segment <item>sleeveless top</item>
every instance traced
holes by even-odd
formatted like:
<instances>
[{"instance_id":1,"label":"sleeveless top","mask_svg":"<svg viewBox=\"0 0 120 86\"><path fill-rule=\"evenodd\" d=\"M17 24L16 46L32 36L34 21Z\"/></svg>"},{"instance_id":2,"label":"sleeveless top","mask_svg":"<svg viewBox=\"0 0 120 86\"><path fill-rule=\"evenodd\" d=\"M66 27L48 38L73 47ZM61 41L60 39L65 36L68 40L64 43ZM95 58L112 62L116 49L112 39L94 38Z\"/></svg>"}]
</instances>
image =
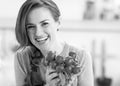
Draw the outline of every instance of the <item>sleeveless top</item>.
<instances>
[{"instance_id":1,"label":"sleeveless top","mask_svg":"<svg viewBox=\"0 0 120 86\"><path fill-rule=\"evenodd\" d=\"M43 58L44 58L40 52L38 52L38 50L35 49L34 47L31 46L26 46L27 47L21 48L16 52L16 54L15 53L14 66L15 66L16 86L44 86L45 85L45 72L46 72L46 67L41 62ZM81 66L81 70L78 76L75 78L74 82L71 84L71 86L81 86L81 85L84 86L84 85L80 84L83 83L83 82L80 81L86 81L83 78L87 78L87 76L89 81L88 81L88 86L93 86L93 80L92 80L93 78L91 73L92 73L92 70L91 69L92 69L92 65L91 65L92 63L89 62L91 61L91 58L89 58L91 56L85 50L80 50L72 46L68 45L68 44L65 44L63 51L60 53L60 56L67 57L69 52L73 51L72 52L75 52L77 56L76 57L77 60L78 60L80 66ZM88 65L90 67L88 70L88 72L90 72L90 73L88 73L88 75L85 76L84 72L86 71L87 72ZM84 82L84 83L87 83L87 82ZM80 77L82 77L82 79ZM85 86L87 86L86 84ZM91 68L91 69L90 68ZM82 80L83 79L83 80ZM91 80L90 79L91 79Z\"/></svg>"}]
</instances>

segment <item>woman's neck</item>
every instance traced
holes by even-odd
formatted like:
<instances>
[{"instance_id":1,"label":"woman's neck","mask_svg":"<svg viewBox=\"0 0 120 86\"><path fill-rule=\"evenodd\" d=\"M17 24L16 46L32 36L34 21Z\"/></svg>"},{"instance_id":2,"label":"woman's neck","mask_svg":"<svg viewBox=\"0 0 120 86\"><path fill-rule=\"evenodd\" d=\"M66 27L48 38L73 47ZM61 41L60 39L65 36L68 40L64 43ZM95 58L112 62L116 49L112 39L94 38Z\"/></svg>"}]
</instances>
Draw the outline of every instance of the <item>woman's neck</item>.
<instances>
[{"instance_id":1,"label":"woman's neck","mask_svg":"<svg viewBox=\"0 0 120 86\"><path fill-rule=\"evenodd\" d=\"M46 57L49 51L52 51L54 53L55 51L56 55L58 55L63 51L65 43L63 42L58 42L58 41L54 43L53 46L51 46L49 50L47 49L48 50L43 49L45 50L41 50L42 54Z\"/></svg>"}]
</instances>

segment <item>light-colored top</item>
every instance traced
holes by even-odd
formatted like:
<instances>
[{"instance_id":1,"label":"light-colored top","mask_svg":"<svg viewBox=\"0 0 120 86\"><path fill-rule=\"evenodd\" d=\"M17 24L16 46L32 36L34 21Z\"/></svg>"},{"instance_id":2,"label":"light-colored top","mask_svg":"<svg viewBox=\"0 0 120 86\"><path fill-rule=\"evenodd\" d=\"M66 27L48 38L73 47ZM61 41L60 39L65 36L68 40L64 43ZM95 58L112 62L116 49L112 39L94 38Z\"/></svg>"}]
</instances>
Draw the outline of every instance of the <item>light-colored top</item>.
<instances>
[{"instance_id":1,"label":"light-colored top","mask_svg":"<svg viewBox=\"0 0 120 86\"><path fill-rule=\"evenodd\" d=\"M76 57L76 58L79 62L80 67L81 65L81 71L79 75L79 77L78 75L74 81L74 83L70 86L94 86L94 79L93 74L92 63L92 59L89 53L84 50L80 49L82 50L80 50L74 47L67 44L65 44L64 48L61 54L60 55L64 57L67 57L69 52L71 51L75 52L77 56ZM29 46L27 46L25 47L20 49L16 52L14 62L15 70L16 82L16 86L24 86L25 82L25 79L27 75L30 71L30 56L33 52L33 48ZM42 70L41 67L40 69Z\"/></svg>"}]
</instances>

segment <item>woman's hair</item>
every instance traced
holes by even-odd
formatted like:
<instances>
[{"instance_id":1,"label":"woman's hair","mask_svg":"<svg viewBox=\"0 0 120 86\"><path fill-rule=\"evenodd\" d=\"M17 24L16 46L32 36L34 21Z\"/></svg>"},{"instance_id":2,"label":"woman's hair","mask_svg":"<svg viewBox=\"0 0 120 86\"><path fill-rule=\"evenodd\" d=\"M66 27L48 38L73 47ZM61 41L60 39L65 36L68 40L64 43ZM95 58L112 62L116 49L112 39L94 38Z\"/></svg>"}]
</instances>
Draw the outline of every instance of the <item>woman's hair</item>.
<instances>
[{"instance_id":1,"label":"woman's hair","mask_svg":"<svg viewBox=\"0 0 120 86\"><path fill-rule=\"evenodd\" d=\"M29 39L27 32L26 25L26 19L30 11L35 8L40 7L44 7L50 10L51 13L55 21L58 21L59 20L60 12L56 4L51 0L28 0L25 2L24 3L21 7L19 11L16 23L15 31L16 35L16 38L20 45L20 47L31 45L32 45L32 44Z\"/></svg>"}]
</instances>

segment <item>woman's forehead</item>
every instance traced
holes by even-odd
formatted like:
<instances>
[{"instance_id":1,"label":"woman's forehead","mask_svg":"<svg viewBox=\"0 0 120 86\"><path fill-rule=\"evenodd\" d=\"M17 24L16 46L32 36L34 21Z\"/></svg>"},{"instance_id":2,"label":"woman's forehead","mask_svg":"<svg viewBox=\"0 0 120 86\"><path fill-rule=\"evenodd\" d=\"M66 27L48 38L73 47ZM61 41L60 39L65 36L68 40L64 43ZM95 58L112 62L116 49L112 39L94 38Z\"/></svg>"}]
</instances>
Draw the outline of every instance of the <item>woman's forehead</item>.
<instances>
[{"instance_id":1,"label":"woman's forehead","mask_svg":"<svg viewBox=\"0 0 120 86\"><path fill-rule=\"evenodd\" d=\"M30 22L39 22L45 20L53 20L53 17L49 9L44 7L38 7L40 8L36 8L30 11L27 17L27 21Z\"/></svg>"}]
</instances>

